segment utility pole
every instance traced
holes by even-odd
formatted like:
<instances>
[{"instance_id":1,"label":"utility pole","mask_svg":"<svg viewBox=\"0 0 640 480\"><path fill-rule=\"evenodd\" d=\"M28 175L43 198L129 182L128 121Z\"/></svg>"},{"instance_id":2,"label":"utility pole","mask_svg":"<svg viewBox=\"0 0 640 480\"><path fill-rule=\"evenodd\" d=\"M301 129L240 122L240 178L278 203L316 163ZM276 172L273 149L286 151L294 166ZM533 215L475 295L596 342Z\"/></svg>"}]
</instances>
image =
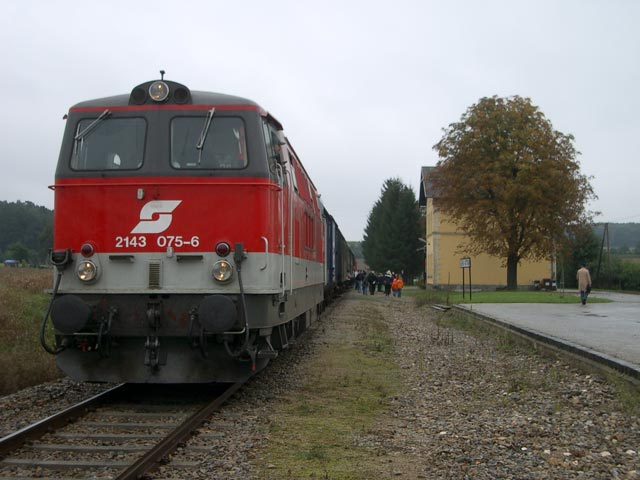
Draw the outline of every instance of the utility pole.
<instances>
[{"instance_id":1,"label":"utility pole","mask_svg":"<svg viewBox=\"0 0 640 480\"><path fill-rule=\"evenodd\" d=\"M610 288L610 278L611 274L610 261L610 248L608 227L608 223L604 223L603 235L599 255L598 264L595 277L598 280L600 280L600 271L605 243L606 238L607 262L607 279L606 288Z\"/></svg>"}]
</instances>

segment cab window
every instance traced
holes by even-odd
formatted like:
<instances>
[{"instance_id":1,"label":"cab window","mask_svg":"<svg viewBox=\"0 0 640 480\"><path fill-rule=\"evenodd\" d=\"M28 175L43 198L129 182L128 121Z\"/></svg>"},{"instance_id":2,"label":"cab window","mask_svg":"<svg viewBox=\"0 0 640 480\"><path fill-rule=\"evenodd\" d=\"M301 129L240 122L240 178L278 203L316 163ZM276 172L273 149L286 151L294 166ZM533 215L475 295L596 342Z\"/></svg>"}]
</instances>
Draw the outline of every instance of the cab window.
<instances>
[{"instance_id":1,"label":"cab window","mask_svg":"<svg viewBox=\"0 0 640 480\"><path fill-rule=\"evenodd\" d=\"M146 121L141 118L113 118L99 119L93 118L80 120L75 131L74 142L70 166L73 170L83 171L90 170L134 170L140 168L143 163L146 128Z\"/></svg>"},{"instance_id":2,"label":"cab window","mask_svg":"<svg viewBox=\"0 0 640 480\"><path fill-rule=\"evenodd\" d=\"M214 117L209 120L207 117L177 117L172 120L170 130L171 140L171 167L178 169L240 169L247 166L247 152L244 121L240 118L232 117Z\"/></svg>"},{"instance_id":3,"label":"cab window","mask_svg":"<svg viewBox=\"0 0 640 480\"><path fill-rule=\"evenodd\" d=\"M282 147L278 139L277 130L274 126L270 124L263 118L263 134L265 142L266 151L269 170L272 176L276 176L278 170L276 165L281 159L281 151Z\"/></svg>"}]
</instances>

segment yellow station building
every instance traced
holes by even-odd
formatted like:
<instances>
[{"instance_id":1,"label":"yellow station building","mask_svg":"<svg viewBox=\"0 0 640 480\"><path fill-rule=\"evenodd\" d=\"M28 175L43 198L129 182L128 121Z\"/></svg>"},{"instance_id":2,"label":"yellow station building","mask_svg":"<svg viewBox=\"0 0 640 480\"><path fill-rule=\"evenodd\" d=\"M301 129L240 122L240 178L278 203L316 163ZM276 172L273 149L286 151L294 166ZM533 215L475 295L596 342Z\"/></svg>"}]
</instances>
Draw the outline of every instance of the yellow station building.
<instances>
[{"instance_id":1,"label":"yellow station building","mask_svg":"<svg viewBox=\"0 0 640 480\"><path fill-rule=\"evenodd\" d=\"M427 287L438 288L462 288L464 272L464 283L469 286L469 274L471 278L471 284L474 289L493 289L506 287L507 281L506 259L491 256L486 254L472 255L464 251L464 246L468 241L468 237L443 213L438 208L438 201L429 180L429 172L435 167L422 167L419 200L420 206L426 218L426 230L425 235L426 245L425 267ZM555 285L555 260L532 261L522 260L518 266L517 281L519 289L533 288L537 281L542 287ZM469 262L470 268L461 268Z\"/></svg>"}]
</instances>

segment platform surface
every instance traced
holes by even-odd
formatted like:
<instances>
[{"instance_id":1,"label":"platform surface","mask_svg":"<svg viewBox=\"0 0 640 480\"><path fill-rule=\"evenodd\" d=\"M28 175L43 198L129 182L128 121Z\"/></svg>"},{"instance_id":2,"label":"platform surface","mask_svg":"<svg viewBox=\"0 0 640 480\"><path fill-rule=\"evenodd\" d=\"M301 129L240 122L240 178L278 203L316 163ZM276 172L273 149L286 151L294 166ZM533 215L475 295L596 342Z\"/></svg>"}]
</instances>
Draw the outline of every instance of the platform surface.
<instances>
[{"instance_id":1,"label":"platform surface","mask_svg":"<svg viewBox=\"0 0 640 480\"><path fill-rule=\"evenodd\" d=\"M464 304L461 307L519 327L558 338L628 362L640 368L640 295L623 294L593 291L591 297L609 298L612 303L590 303L588 300L587 305L575 304ZM577 292L568 291L563 294L579 296Z\"/></svg>"}]
</instances>

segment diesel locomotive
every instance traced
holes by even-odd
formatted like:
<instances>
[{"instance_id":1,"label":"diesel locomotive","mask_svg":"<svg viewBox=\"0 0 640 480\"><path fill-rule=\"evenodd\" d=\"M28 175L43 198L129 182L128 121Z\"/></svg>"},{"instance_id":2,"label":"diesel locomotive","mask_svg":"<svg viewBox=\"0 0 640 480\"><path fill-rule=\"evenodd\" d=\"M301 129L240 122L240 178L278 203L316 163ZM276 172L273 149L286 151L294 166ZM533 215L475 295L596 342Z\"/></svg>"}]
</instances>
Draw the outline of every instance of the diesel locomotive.
<instances>
[{"instance_id":1,"label":"diesel locomotive","mask_svg":"<svg viewBox=\"0 0 640 480\"><path fill-rule=\"evenodd\" d=\"M42 347L56 355L59 368L75 380L138 383L193 383L238 381L260 370L318 317L327 299L350 280L355 260L333 217L323 207L315 187L277 119L253 101L236 96L192 90L182 84L164 79L164 71L159 79L137 85L127 94L81 102L69 109L55 176L54 243L50 258L54 271L52 298L41 324ZM55 343L46 340L46 325L50 318L54 328Z\"/></svg>"}]
</instances>

